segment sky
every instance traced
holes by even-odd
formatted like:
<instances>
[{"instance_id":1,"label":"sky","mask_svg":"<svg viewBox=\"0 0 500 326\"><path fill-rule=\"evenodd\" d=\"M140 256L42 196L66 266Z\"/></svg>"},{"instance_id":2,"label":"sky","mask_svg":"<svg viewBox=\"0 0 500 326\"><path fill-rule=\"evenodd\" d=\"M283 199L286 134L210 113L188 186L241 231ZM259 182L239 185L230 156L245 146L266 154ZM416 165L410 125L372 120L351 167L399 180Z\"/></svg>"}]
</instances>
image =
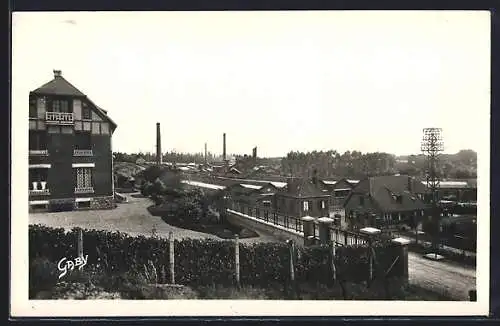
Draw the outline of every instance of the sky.
<instances>
[{"instance_id":1,"label":"sky","mask_svg":"<svg viewBox=\"0 0 500 326\"><path fill-rule=\"evenodd\" d=\"M28 93L53 78L53 69L61 70L63 76L108 113L118 126L113 136L113 151L130 152L155 152L156 122L161 122L163 151L202 152L206 141L209 152L222 153L222 133L227 133L227 153L250 154L255 145L260 156L281 156L292 150L382 151L402 155L419 153L423 127L438 127L443 129L445 152L454 153L461 149L477 149L489 141L490 87L490 21L488 12L433 11L421 12L315 12L246 12L105 12L14 13L12 20L12 109L23 111L28 117Z\"/></svg>"}]
</instances>

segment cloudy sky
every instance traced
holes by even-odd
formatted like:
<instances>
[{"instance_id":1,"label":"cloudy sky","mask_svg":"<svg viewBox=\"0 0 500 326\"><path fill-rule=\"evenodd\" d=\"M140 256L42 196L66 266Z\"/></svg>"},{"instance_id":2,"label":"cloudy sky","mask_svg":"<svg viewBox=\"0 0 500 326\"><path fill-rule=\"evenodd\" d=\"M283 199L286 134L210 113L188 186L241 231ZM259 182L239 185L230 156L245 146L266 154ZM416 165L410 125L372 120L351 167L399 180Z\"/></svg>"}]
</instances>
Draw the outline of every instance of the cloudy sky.
<instances>
[{"instance_id":1,"label":"cloudy sky","mask_svg":"<svg viewBox=\"0 0 500 326\"><path fill-rule=\"evenodd\" d=\"M481 141L489 139L490 63L490 35L489 12L249 12L71 13L14 13L12 22L13 64L13 109L28 113L28 92L53 79L52 69L62 70L63 76L108 112L119 125L113 137L113 151L155 151L155 122L161 122L163 151L201 152L206 141L211 152L222 152L222 133L227 132L228 153L251 153L252 147L259 146L259 156L280 156L291 150L335 150L383 151L399 154L419 153L422 129L426 127L442 127L446 153L468 148L477 150Z\"/></svg>"}]
</instances>

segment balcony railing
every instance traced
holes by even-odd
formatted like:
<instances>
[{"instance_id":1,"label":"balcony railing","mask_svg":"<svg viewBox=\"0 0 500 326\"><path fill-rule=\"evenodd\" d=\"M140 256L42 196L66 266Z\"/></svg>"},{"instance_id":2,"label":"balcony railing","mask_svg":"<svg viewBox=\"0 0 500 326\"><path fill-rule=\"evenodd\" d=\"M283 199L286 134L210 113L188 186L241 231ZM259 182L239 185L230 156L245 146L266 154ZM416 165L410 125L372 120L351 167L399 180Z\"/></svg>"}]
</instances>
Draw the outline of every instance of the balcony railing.
<instances>
[{"instance_id":1,"label":"balcony railing","mask_svg":"<svg viewBox=\"0 0 500 326\"><path fill-rule=\"evenodd\" d=\"M37 181L33 182L32 183L32 189L29 190L29 194L32 195L49 195L50 193L49 189L46 188L47 183L45 181L35 182Z\"/></svg>"},{"instance_id":2,"label":"balcony railing","mask_svg":"<svg viewBox=\"0 0 500 326\"><path fill-rule=\"evenodd\" d=\"M48 150L46 149L42 150L29 150L29 155L34 156L48 156Z\"/></svg>"},{"instance_id":3,"label":"balcony railing","mask_svg":"<svg viewBox=\"0 0 500 326\"><path fill-rule=\"evenodd\" d=\"M75 187L75 194L83 194L94 193L94 191L93 187L84 187L78 188L80 187Z\"/></svg>"},{"instance_id":4,"label":"balcony railing","mask_svg":"<svg viewBox=\"0 0 500 326\"><path fill-rule=\"evenodd\" d=\"M73 113L57 112L46 112L46 122L47 124L66 125L73 125L74 123L74 117Z\"/></svg>"},{"instance_id":5,"label":"balcony railing","mask_svg":"<svg viewBox=\"0 0 500 326\"><path fill-rule=\"evenodd\" d=\"M73 152L73 156L79 156L77 157L88 156L93 156L93 151L91 149L89 150L75 149Z\"/></svg>"},{"instance_id":6,"label":"balcony railing","mask_svg":"<svg viewBox=\"0 0 500 326\"><path fill-rule=\"evenodd\" d=\"M49 189L39 189L35 190L29 190L29 195L50 195L50 193Z\"/></svg>"}]
</instances>

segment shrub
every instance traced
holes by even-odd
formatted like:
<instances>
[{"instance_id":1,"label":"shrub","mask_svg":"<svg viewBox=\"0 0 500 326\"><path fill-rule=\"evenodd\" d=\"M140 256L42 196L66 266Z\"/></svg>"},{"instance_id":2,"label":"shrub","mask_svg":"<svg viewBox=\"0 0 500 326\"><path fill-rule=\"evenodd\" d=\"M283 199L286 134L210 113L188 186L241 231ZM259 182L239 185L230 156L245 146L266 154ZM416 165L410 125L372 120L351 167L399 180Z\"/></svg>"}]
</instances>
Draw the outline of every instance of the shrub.
<instances>
[{"instance_id":1,"label":"shrub","mask_svg":"<svg viewBox=\"0 0 500 326\"><path fill-rule=\"evenodd\" d=\"M36 258L29 262L29 298L34 298L38 292L51 290L56 284L58 280L58 270L56 264L50 261L46 258Z\"/></svg>"},{"instance_id":2,"label":"shrub","mask_svg":"<svg viewBox=\"0 0 500 326\"><path fill-rule=\"evenodd\" d=\"M134 278L146 279L143 283L165 282L170 279L169 262L169 242L165 239L127 236L121 233L90 230L85 230L83 234L84 254L88 256L88 263L83 270L90 270L94 268L114 277L113 281L118 286L130 286ZM233 285L235 268L234 251L235 242L214 240L184 239L175 241L175 269L176 283L187 285ZM243 284L251 286L267 286L271 283L282 284L289 282L290 274L290 257L288 244L282 243L264 243L240 244L240 279ZM43 258L54 263L65 257L72 260L76 255L77 229L66 233L61 229L53 229L36 225L30 225L30 259ZM331 267L332 251L327 245L298 249L295 263L297 281L307 283L327 283L332 281L332 271ZM368 276L368 248L364 246L337 248L335 259L338 278L356 282L365 281ZM376 256L374 268L385 273L397 255L396 246L381 242L375 244L374 251ZM401 275L401 264L397 263L389 276ZM89 279L98 279L100 274L92 274Z\"/></svg>"}]
</instances>

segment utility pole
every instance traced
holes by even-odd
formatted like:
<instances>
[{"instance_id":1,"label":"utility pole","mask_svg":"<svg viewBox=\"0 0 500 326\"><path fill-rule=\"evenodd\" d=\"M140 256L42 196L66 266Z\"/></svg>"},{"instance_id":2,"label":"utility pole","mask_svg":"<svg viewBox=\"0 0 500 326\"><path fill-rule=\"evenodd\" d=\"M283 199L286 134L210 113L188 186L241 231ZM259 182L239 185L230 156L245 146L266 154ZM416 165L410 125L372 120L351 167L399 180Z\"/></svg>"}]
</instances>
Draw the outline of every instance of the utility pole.
<instances>
[{"instance_id":1,"label":"utility pole","mask_svg":"<svg viewBox=\"0 0 500 326\"><path fill-rule=\"evenodd\" d=\"M433 229L433 249L435 250L439 249L440 235L440 212L438 206L438 191L440 183L440 177L438 171L439 154L444 150L444 147L442 137L442 128L423 128L423 136L421 146L421 150L425 157L425 167L426 181L431 197L431 218Z\"/></svg>"}]
</instances>

